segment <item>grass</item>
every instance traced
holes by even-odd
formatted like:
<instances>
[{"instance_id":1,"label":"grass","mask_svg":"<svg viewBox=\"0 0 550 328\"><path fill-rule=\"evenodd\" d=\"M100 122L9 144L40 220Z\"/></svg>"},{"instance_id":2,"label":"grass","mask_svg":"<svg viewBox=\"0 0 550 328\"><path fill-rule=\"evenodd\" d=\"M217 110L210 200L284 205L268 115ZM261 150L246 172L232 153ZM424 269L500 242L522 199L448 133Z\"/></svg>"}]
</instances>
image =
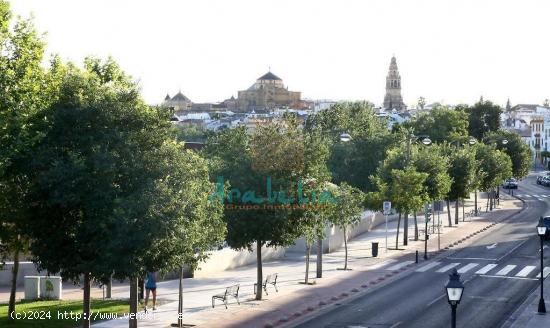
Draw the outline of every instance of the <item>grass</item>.
<instances>
[{"instance_id":1,"label":"grass","mask_svg":"<svg viewBox=\"0 0 550 328\"><path fill-rule=\"evenodd\" d=\"M82 319L77 317L82 315L82 300L75 300L73 301L21 301L16 304L16 312L19 317L11 321L8 320L8 305L4 304L0 305L0 327L13 328L69 328L80 327ZM118 314L120 317L129 311L129 304L128 300L110 300L92 299L91 308L92 312L91 319L95 321L99 321L106 318L94 313L103 313L106 315L111 315ZM30 315L34 319L29 319ZM66 318L64 316L66 311Z\"/></svg>"}]
</instances>

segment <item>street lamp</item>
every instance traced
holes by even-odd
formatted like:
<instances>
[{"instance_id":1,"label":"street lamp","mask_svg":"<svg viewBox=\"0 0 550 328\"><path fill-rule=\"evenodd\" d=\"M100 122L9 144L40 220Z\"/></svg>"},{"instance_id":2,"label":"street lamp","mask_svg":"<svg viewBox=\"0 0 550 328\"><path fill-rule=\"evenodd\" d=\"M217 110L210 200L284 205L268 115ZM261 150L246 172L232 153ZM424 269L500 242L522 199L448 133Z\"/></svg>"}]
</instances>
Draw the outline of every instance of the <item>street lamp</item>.
<instances>
[{"instance_id":1,"label":"street lamp","mask_svg":"<svg viewBox=\"0 0 550 328\"><path fill-rule=\"evenodd\" d=\"M543 296L543 283L544 279L543 272L543 239L547 231L547 228L544 223L543 218L541 215L539 222L537 226L537 232L540 238L540 264L541 262L540 285L541 290L540 292L540 296L538 308L538 313L540 314L544 314L546 313L545 302Z\"/></svg>"},{"instance_id":2,"label":"street lamp","mask_svg":"<svg viewBox=\"0 0 550 328\"><path fill-rule=\"evenodd\" d=\"M457 306L460 302L463 294L464 286L460 280L460 276L457 272L456 267L449 276L449 281L445 287L448 299L449 304L451 305L452 315L452 328L456 328L456 310Z\"/></svg>"}]
</instances>

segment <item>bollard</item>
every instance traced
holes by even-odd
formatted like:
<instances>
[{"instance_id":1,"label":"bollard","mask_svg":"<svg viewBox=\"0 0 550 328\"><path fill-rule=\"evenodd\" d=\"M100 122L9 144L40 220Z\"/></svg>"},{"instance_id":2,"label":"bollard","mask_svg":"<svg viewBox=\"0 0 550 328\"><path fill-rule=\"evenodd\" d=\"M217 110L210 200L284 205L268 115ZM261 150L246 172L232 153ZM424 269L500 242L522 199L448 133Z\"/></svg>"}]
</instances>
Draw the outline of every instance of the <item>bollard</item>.
<instances>
[{"instance_id":1,"label":"bollard","mask_svg":"<svg viewBox=\"0 0 550 328\"><path fill-rule=\"evenodd\" d=\"M419 254L417 249L416 252L416 256L415 263L418 263L418 256Z\"/></svg>"}]
</instances>

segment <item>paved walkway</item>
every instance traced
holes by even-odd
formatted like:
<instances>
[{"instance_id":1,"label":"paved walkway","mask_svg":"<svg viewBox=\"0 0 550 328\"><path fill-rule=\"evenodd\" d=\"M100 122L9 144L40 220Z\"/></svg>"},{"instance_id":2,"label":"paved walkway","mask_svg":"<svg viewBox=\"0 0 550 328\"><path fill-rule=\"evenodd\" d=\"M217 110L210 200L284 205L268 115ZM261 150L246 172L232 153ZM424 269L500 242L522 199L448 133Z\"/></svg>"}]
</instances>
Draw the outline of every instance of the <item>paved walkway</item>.
<instances>
[{"instance_id":1,"label":"paved walkway","mask_svg":"<svg viewBox=\"0 0 550 328\"><path fill-rule=\"evenodd\" d=\"M268 287L268 293L261 302L254 300L253 287L256 276L256 267L253 265L225 271L209 277L184 280L183 313L184 323L201 327L274 327L291 326L294 321L308 316L341 299L355 296L382 285L395 278L414 265L415 251L419 251L421 264L424 247L424 240L410 241L408 246L403 246L402 233L399 242L399 249L395 250L395 235L397 222L389 222L389 250L384 250L385 236L385 225L357 237L349 243L349 271L337 270L343 266L344 249L323 256L323 278L315 279L316 266L313 254L310 266L310 280L315 281L315 285L309 286L299 283L304 280L305 270L304 255L289 252L283 259L264 263L263 270L264 276L271 273L279 273L279 293ZM438 241L437 234L431 236L428 243L431 258L447 250L452 251L465 241L497 224L499 220L507 217L518 211L522 206L521 202L504 194L499 209L467 220L464 224L461 217L459 227L443 228L440 237L441 252L438 251ZM147 316L143 316L139 322L139 327L167 327L177 320L178 280L158 282L158 296L167 302ZM241 285L240 295L241 306L232 299L227 310L220 302L213 310L211 304L211 296L223 292L225 287L237 283ZM118 319L94 324L96 328L128 327L127 319ZM129 294L127 285L118 285L113 287L113 298L127 298ZM380 246L379 255L376 259L371 256L371 242L378 242ZM473 198L466 201L466 214L473 208ZM414 237L414 225L411 217L409 229L409 238ZM81 297L77 288L73 293L64 291L64 296L68 297L72 295ZM441 213L440 218L444 226L447 221L446 213ZM418 218L420 230L424 227L423 216ZM4 291L0 291L0 303L6 296ZM101 297L101 290L95 289L94 295ZM385 269L391 264L397 269L390 271ZM484 208L485 201L480 199L478 206ZM395 264L402 264L398 269ZM452 214L455 208L451 207Z\"/></svg>"}]
</instances>

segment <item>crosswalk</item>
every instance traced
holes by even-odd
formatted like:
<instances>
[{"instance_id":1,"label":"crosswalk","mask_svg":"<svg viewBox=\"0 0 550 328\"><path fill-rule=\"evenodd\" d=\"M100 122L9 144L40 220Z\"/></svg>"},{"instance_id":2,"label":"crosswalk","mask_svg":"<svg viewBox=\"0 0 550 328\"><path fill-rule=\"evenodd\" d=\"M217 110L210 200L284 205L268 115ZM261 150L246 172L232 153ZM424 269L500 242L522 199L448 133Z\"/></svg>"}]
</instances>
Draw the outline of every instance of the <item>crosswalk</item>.
<instances>
[{"instance_id":1,"label":"crosswalk","mask_svg":"<svg viewBox=\"0 0 550 328\"><path fill-rule=\"evenodd\" d=\"M431 271L438 273L447 273L456 268L459 274L463 274L469 272L473 272L478 275L491 275L497 277L537 278L541 278L540 267L531 265L527 265L523 266L511 264L503 265L499 265L494 263L484 264L473 262L469 263L457 262L450 262L452 263L434 261L419 267L414 271L421 273ZM393 262L389 263L384 269L390 271L397 271L415 262L413 261L402 261L397 263ZM544 267L543 272L544 279L545 278L550 275L550 267Z\"/></svg>"},{"instance_id":2,"label":"crosswalk","mask_svg":"<svg viewBox=\"0 0 550 328\"><path fill-rule=\"evenodd\" d=\"M550 200L550 194L523 194L519 193L521 194L516 194L514 195L520 198L531 199L545 200L547 198L549 198Z\"/></svg>"}]
</instances>

